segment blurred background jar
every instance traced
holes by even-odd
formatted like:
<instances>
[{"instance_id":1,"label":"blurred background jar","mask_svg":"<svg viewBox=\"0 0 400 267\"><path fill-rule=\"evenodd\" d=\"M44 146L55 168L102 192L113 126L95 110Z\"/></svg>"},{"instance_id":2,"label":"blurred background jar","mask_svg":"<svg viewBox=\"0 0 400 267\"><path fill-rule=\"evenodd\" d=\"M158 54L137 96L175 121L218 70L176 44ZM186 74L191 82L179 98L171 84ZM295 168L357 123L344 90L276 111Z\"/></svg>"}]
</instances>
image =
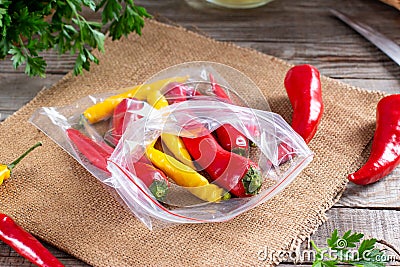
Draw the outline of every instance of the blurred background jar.
<instances>
[{"instance_id":1,"label":"blurred background jar","mask_svg":"<svg viewBox=\"0 0 400 267\"><path fill-rule=\"evenodd\" d=\"M214 4L220 6L230 8L242 9L247 8L253 8L261 6L266 4L272 1L273 0L188 0L186 1L192 4L196 1L198 5L201 2L206 2Z\"/></svg>"}]
</instances>

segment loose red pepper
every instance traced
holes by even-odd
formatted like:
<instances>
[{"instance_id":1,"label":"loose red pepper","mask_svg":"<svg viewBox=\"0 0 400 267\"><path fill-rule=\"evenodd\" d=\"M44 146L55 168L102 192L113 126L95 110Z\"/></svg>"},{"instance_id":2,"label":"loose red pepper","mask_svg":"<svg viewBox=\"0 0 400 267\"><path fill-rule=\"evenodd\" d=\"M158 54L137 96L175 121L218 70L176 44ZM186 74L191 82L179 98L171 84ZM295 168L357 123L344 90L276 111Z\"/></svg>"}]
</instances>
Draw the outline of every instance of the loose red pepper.
<instances>
[{"instance_id":1,"label":"loose red pepper","mask_svg":"<svg viewBox=\"0 0 400 267\"><path fill-rule=\"evenodd\" d=\"M224 124L215 130L219 144L225 149L232 152L243 156L247 156L249 152L249 141L245 135L244 135L230 124ZM213 93L222 100L232 104L231 100L227 94L215 80L210 72L209 76Z\"/></svg>"},{"instance_id":2,"label":"loose red pepper","mask_svg":"<svg viewBox=\"0 0 400 267\"><path fill-rule=\"evenodd\" d=\"M129 112L129 110L139 110L143 108L143 102L139 101L133 101L137 99L124 98L119 104L118 104L114 110L113 116L112 119L112 135L114 144L118 143L126 127L125 122L131 120L136 120L141 118L141 116L134 114Z\"/></svg>"},{"instance_id":3,"label":"loose red pepper","mask_svg":"<svg viewBox=\"0 0 400 267\"><path fill-rule=\"evenodd\" d=\"M262 184L262 178L257 164L253 162L249 159L223 149L212 135L209 133L202 136L193 138L185 137L181 137L186 147L193 158L211 177L217 184L228 190L234 195L238 197L246 197L254 195L258 193Z\"/></svg>"},{"instance_id":4,"label":"loose red pepper","mask_svg":"<svg viewBox=\"0 0 400 267\"><path fill-rule=\"evenodd\" d=\"M370 154L369 158L365 164L357 171L349 175L348 179L355 184L364 185L374 183L387 175L395 169L400 163L400 94L386 96L380 100L377 106L376 121L376 128Z\"/></svg>"},{"instance_id":5,"label":"loose red pepper","mask_svg":"<svg viewBox=\"0 0 400 267\"><path fill-rule=\"evenodd\" d=\"M78 130L71 128L67 130L67 134L70 140L74 143L76 147L93 165L101 170L106 172L110 174L107 168L107 160L111 155L113 151L107 151L101 146L97 143L82 133ZM151 165L146 163L148 160L142 157L139 161L133 164L133 170L137 175L145 184L156 198L160 200L164 199L168 191L168 181L164 173L157 169Z\"/></svg>"},{"instance_id":6,"label":"loose red pepper","mask_svg":"<svg viewBox=\"0 0 400 267\"><path fill-rule=\"evenodd\" d=\"M65 266L54 256L33 236L17 224L8 216L4 214L0 214L0 239L11 247L19 254L34 264L40 267L60 267Z\"/></svg>"},{"instance_id":7,"label":"loose red pepper","mask_svg":"<svg viewBox=\"0 0 400 267\"><path fill-rule=\"evenodd\" d=\"M293 108L292 122L291 126L304 140L308 144L314 136L316 132L322 116L324 107L323 103L320 78L320 73L316 67L306 64L292 67L287 73L284 82L285 87L290 101Z\"/></svg>"}]
</instances>

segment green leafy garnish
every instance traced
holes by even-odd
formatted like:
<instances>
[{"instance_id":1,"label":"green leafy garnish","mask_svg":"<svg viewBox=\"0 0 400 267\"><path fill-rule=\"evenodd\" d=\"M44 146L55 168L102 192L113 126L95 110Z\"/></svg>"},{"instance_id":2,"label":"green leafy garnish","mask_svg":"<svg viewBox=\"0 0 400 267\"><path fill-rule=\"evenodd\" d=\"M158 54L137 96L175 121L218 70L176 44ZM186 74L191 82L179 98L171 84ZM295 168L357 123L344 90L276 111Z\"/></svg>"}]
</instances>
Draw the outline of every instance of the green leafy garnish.
<instances>
[{"instance_id":1,"label":"green leafy garnish","mask_svg":"<svg viewBox=\"0 0 400 267\"><path fill-rule=\"evenodd\" d=\"M380 267L385 266L389 258L385 254L383 251L375 247L377 240L373 238L371 239L366 239L362 240L364 236L363 234L354 232L348 231L342 236L339 235L337 229L335 229L330 238L327 239L327 243L328 247L324 248L319 248L311 239L311 244L316 252L315 259L312 266L315 267L335 267L339 264L348 264L360 267L364 266L367 267ZM356 248L359 243L358 250Z\"/></svg>"},{"instance_id":2,"label":"green leafy garnish","mask_svg":"<svg viewBox=\"0 0 400 267\"><path fill-rule=\"evenodd\" d=\"M14 69L25 64L25 72L30 76L45 76L46 62L38 53L52 49L56 49L59 54L71 53L77 55L74 70L75 75L80 74L85 70L90 70L91 62L98 64L98 60L90 51L95 48L104 53L105 25L109 25L109 34L114 41L133 32L140 35L144 24L144 18L151 17L144 8L135 5L133 0L103 0L99 2L91 0L52 0L48 1L20 0L9 1L5 0L0 0L0 60L10 54ZM101 23L86 20L81 14L84 7L95 12L101 12L102 19Z\"/></svg>"}]
</instances>

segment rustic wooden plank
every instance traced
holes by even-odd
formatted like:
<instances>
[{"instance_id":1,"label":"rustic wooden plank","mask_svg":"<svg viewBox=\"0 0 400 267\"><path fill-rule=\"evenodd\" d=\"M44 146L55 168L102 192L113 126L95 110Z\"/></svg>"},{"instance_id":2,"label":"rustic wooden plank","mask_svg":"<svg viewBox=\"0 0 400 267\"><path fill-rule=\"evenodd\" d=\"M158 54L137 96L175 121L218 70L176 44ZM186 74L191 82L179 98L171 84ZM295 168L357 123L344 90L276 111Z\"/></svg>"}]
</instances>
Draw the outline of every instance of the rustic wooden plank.
<instances>
[{"instance_id":1,"label":"rustic wooden plank","mask_svg":"<svg viewBox=\"0 0 400 267\"><path fill-rule=\"evenodd\" d=\"M34 267L37 266L33 264L29 262L29 261L22 257L18 256L19 257L1 257L0 260L0 266L5 267ZM59 259L63 264L66 267L86 267L91 266L73 258L59 258Z\"/></svg>"},{"instance_id":2,"label":"rustic wooden plank","mask_svg":"<svg viewBox=\"0 0 400 267\"><path fill-rule=\"evenodd\" d=\"M399 186L400 174L400 166L391 174L386 177L382 180L374 184L366 186L358 186L354 184L349 183L343 195L339 201L336 205L338 207L363 207L370 208L395 209L400 210L400 190Z\"/></svg>"},{"instance_id":3,"label":"rustic wooden plank","mask_svg":"<svg viewBox=\"0 0 400 267\"><path fill-rule=\"evenodd\" d=\"M270 42L237 42L238 45L254 49L259 51L288 61L293 64L302 64L306 63L314 65L319 68L322 74L333 78L344 79L350 79L383 80L391 80L396 81L400 74L400 70L399 66L369 42L363 40L355 44L345 44L339 43L332 45L317 42L311 43L290 43L282 42L278 44Z\"/></svg>"},{"instance_id":4,"label":"rustic wooden plank","mask_svg":"<svg viewBox=\"0 0 400 267\"><path fill-rule=\"evenodd\" d=\"M6 118L11 115L17 110L32 99L39 91L45 87L49 88L63 76L54 74L49 75L45 78L31 78L22 73L16 74L8 74L0 73L0 86L1 90L0 99L0 122Z\"/></svg>"},{"instance_id":5,"label":"rustic wooden plank","mask_svg":"<svg viewBox=\"0 0 400 267\"><path fill-rule=\"evenodd\" d=\"M365 19L369 24L395 39L399 39L399 30L392 26L399 22L397 10L375 0L359 0L347 1L343 0L331 1L300 1L282 0L274 1L258 9L240 10L233 10L221 8L211 8L209 4L204 8L193 8L184 1L167 0L163 1L151 1L139 0L135 2L147 8L149 12L158 16L163 16L186 27L190 27L194 25L212 37L221 40L277 42L275 41L302 42L311 43L310 40L317 40L327 43L339 43L352 43L361 41L361 37L355 35L353 31L329 14L329 7L344 10L350 14ZM377 16L371 19L372 14Z\"/></svg>"},{"instance_id":6,"label":"rustic wooden plank","mask_svg":"<svg viewBox=\"0 0 400 267\"><path fill-rule=\"evenodd\" d=\"M375 238L384 240L396 247L400 249L400 228L398 227L400 224L400 210L383 210L367 209L345 208L332 208L327 213L328 220L321 226L311 238L319 245L322 245L326 243L326 238L330 236L334 229L338 229L341 234L348 230L356 231L364 234L366 238Z\"/></svg>"},{"instance_id":7,"label":"rustic wooden plank","mask_svg":"<svg viewBox=\"0 0 400 267\"><path fill-rule=\"evenodd\" d=\"M43 56L47 63L47 68L46 70L48 74L65 74L74 68L75 61L76 55L65 54L63 55L58 55L56 51L51 50L41 53L41 56ZM24 65L21 66L16 70L13 68L11 60L10 61L11 56L7 56L6 59L0 61L0 73L6 73L15 74L24 73L25 69Z\"/></svg>"},{"instance_id":8,"label":"rustic wooden plank","mask_svg":"<svg viewBox=\"0 0 400 267\"><path fill-rule=\"evenodd\" d=\"M0 241L0 266L17 266L25 267L37 266L32 264L27 260L21 256L6 244ZM64 252L63 252L48 244L43 242L42 244L56 257L67 267L86 267L90 265L88 265Z\"/></svg>"},{"instance_id":9,"label":"rustic wooden plank","mask_svg":"<svg viewBox=\"0 0 400 267\"><path fill-rule=\"evenodd\" d=\"M346 78L342 79L334 78L336 79L344 83L345 83L364 89L376 91L383 91L390 94L400 93L400 83L398 79L394 80L388 79L389 80L381 79L383 80L377 79L348 79Z\"/></svg>"},{"instance_id":10,"label":"rustic wooden plank","mask_svg":"<svg viewBox=\"0 0 400 267\"><path fill-rule=\"evenodd\" d=\"M378 240L383 240L393 246L398 250L400 247L400 231L398 227L400 220L400 211L388 210L351 209L347 208L333 208L327 212L328 221L321 226L311 238L319 247L323 248L327 246L326 241L330 236L334 229L338 229L340 235L349 230L355 231L364 234L365 238L375 238ZM295 258L303 259L305 264L309 264L312 262L310 258L307 258L307 251L312 250L311 246L308 238L302 245L301 249L293 252L293 254L284 262L287 264L292 265ZM394 261L394 257L397 256L394 252L387 247L379 244L380 249L388 249L386 253L392 258L388 265L389 266L398 266L399 262Z\"/></svg>"}]
</instances>

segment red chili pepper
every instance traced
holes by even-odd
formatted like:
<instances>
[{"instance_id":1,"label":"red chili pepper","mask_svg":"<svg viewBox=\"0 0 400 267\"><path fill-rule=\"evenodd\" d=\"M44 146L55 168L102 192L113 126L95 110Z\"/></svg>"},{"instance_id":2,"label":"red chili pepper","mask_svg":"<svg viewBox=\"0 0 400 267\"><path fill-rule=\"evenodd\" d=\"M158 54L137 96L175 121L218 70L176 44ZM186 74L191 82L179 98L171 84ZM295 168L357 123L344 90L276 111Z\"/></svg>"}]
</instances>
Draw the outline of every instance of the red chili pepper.
<instances>
[{"instance_id":1,"label":"red chili pepper","mask_svg":"<svg viewBox=\"0 0 400 267\"><path fill-rule=\"evenodd\" d=\"M306 64L304 65L300 65L293 67L287 72L284 83L289 99L293 108L292 123L292 127L304 140L308 144L314 136L321 119L324 107L322 97L320 74L317 68Z\"/></svg>"},{"instance_id":2,"label":"red chili pepper","mask_svg":"<svg viewBox=\"0 0 400 267\"><path fill-rule=\"evenodd\" d=\"M89 161L92 164L96 167L108 173L107 166L107 160L111 153L110 153L97 143L82 133L78 130L73 128L68 128L66 132L70 140L74 143L76 147Z\"/></svg>"},{"instance_id":3,"label":"red chili pepper","mask_svg":"<svg viewBox=\"0 0 400 267\"><path fill-rule=\"evenodd\" d=\"M67 134L70 139L75 145L78 150L96 167L108 173L107 166L107 159L109 158L113 151L107 151L101 146L97 143L76 129L71 128L67 130ZM138 161L133 164L133 170L137 175L145 184L153 194L158 200L162 200L166 196L168 189L168 181L164 173L157 169L151 165L146 163L148 160L143 157Z\"/></svg>"},{"instance_id":4,"label":"red chili pepper","mask_svg":"<svg viewBox=\"0 0 400 267\"><path fill-rule=\"evenodd\" d=\"M139 101L133 101L137 99L132 98L132 99L128 98L124 99L118 104L114 110L112 122L112 135L114 139L113 142L118 143L126 127L126 123L124 122L131 120L136 120L141 118L141 116L127 112L130 110L139 110L143 108L143 102Z\"/></svg>"},{"instance_id":5,"label":"red chili pepper","mask_svg":"<svg viewBox=\"0 0 400 267\"><path fill-rule=\"evenodd\" d=\"M246 136L245 136L230 124L224 124L215 130L216 135L219 143L223 148L236 154L243 156L248 156L249 146L249 142Z\"/></svg>"},{"instance_id":6,"label":"red chili pepper","mask_svg":"<svg viewBox=\"0 0 400 267\"><path fill-rule=\"evenodd\" d=\"M224 101L229 102L227 103L232 103L232 102L230 98L218 83L217 84L212 74L210 73L209 72L209 77L211 84L212 90L215 95L220 98Z\"/></svg>"},{"instance_id":7,"label":"red chili pepper","mask_svg":"<svg viewBox=\"0 0 400 267\"><path fill-rule=\"evenodd\" d=\"M111 155L113 153L114 149L114 148L110 146L110 145L103 141L102 141L98 142L98 143L104 151L105 151Z\"/></svg>"},{"instance_id":8,"label":"red chili pepper","mask_svg":"<svg viewBox=\"0 0 400 267\"><path fill-rule=\"evenodd\" d=\"M33 236L17 224L8 216L4 214L0 214L0 239L11 247L19 254L34 264L41 267L60 267L65 266L54 256Z\"/></svg>"},{"instance_id":9,"label":"red chili pepper","mask_svg":"<svg viewBox=\"0 0 400 267\"><path fill-rule=\"evenodd\" d=\"M395 169L400 163L400 94L386 96L380 100L377 106L376 121L376 128L370 154L369 158L365 164L356 172L349 175L348 179L355 184L364 185L374 183L387 175Z\"/></svg>"},{"instance_id":10,"label":"red chili pepper","mask_svg":"<svg viewBox=\"0 0 400 267\"><path fill-rule=\"evenodd\" d=\"M188 87L181 83L175 82L171 82L173 83L169 83L163 90L163 93L166 97L169 104L170 105L181 102L186 101L188 93L190 90Z\"/></svg>"},{"instance_id":11,"label":"red chili pepper","mask_svg":"<svg viewBox=\"0 0 400 267\"><path fill-rule=\"evenodd\" d=\"M149 188L150 192L154 195L157 200L162 201L164 200L167 194L169 189L168 180L165 174L160 170L156 168L153 165L138 161L128 166L128 170L134 173L138 178L142 180L145 185Z\"/></svg>"},{"instance_id":12,"label":"red chili pepper","mask_svg":"<svg viewBox=\"0 0 400 267\"><path fill-rule=\"evenodd\" d=\"M258 166L249 159L225 150L221 147L213 136L209 133L199 137L193 138L181 137L186 147L193 158L211 177L218 184L228 190L234 195L238 197L246 197L254 195L258 193L262 184L262 178Z\"/></svg>"},{"instance_id":13,"label":"red chili pepper","mask_svg":"<svg viewBox=\"0 0 400 267\"><path fill-rule=\"evenodd\" d=\"M244 135L230 124L224 124L215 130L219 144L225 149L232 152L243 156L247 156L249 152L249 141L245 135ZM229 97L226 93L220 86L219 84L215 82L214 78L210 72L209 76L212 87L212 90L215 95L228 103L233 103Z\"/></svg>"}]
</instances>

